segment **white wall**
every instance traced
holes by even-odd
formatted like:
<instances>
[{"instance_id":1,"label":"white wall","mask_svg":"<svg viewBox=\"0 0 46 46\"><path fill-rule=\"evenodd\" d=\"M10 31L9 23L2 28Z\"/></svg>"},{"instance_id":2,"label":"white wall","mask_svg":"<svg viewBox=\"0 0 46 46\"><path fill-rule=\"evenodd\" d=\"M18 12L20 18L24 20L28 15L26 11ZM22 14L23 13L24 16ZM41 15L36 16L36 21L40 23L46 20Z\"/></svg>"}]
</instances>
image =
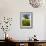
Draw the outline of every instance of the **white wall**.
<instances>
[{"instance_id":1,"label":"white wall","mask_svg":"<svg viewBox=\"0 0 46 46\"><path fill-rule=\"evenodd\" d=\"M44 39L46 39L46 15L45 15L45 19L44 19L45 20L45 24L44 25L45 25L44 31L45 30L44 32ZM46 14L46 13L45 13Z\"/></svg>"},{"instance_id":2,"label":"white wall","mask_svg":"<svg viewBox=\"0 0 46 46\"><path fill-rule=\"evenodd\" d=\"M16 38L16 40L26 40L29 39L29 37L32 37L35 34L37 35L37 39L39 39L39 40L44 40L45 39L45 34L46 34L45 31L46 29L45 28L46 26L45 26L45 16L46 14L45 13L46 12L46 8L43 7L40 7L40 8L34 8L30 6L29 1L28 0L0 0L0 17L4 17L5 15L6 17L12 17L13 19L12 25L10 31L7 32L10 33L13 37ZM33 28L32 29L20 29L20 12L33 12ZM2 35L0 39L2 39ZM0 33L2 32L2 31ZM44 33L45 33L45 34Z\"/></svg>"}]
</instances>

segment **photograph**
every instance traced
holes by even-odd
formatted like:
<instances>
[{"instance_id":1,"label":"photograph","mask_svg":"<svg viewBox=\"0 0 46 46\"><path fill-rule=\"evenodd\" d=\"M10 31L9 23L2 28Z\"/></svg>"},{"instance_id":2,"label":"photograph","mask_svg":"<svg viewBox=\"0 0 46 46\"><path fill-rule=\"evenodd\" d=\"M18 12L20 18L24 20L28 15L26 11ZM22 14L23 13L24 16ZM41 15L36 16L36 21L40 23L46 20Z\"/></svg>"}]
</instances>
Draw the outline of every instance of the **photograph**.
<instances>
[{"instance_id":1,"label":"photograph","mask_svg":"<svg viewBox=\"0 0 46 46\"><path fill-rule=\"evenodd\" d=\"M32 17L33 16L32 12L20 12L20 27L23 28L32 28L32 20L33 22Z\"/></svg>"}]
</instances>

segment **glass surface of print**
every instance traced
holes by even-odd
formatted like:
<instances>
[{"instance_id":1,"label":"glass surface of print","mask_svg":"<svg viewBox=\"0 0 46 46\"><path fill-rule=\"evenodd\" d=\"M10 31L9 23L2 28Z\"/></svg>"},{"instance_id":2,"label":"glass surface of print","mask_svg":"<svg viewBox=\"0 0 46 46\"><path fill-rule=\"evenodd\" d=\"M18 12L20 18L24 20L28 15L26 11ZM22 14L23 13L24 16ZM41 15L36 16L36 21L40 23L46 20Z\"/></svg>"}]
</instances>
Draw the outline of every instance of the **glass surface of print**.
<instances>
[{"instance_id":1,"label":"glass surface of print","mask_svg":"<svg viewBox=\"0 0 46 46\"><path fill-rule=\"evenodd\" d=\"M32 28L32 12L21 12L20 15L20 22L21 28Z\"/></svg>"}]
</instances>

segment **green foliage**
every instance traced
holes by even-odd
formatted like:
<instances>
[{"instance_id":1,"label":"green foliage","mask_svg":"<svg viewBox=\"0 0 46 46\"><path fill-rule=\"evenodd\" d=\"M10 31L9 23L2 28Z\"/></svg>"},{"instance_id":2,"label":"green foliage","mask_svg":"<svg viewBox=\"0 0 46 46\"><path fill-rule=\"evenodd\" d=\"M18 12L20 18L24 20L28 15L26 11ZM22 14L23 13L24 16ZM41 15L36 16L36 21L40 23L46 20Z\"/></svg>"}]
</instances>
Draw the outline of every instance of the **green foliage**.
<instances>
[{"instance_id":1,"label":"green foliage","mask_svg":"<svg viewBox=\"0 0 46 46\"><path fill-rule=\"evenodd\" d=\"M30 26L30 20L29 19L26 19L22 20L22 26Z\"/></svg>"}]
</instances>

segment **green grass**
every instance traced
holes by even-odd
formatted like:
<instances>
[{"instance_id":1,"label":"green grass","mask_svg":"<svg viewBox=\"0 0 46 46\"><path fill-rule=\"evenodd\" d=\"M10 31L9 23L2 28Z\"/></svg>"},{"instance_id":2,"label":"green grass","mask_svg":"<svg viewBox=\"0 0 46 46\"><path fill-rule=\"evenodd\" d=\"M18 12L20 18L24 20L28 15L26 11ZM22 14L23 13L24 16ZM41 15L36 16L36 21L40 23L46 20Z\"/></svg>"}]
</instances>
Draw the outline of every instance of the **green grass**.
<instances>
[{"instance_id":1,"label":"green grass","mask_svg":"<svg viewBox=\"0 0 46 46\"><path fill-rule=\"evenodd\" d=\"M22 26L30 26L30 20L28 19L23 19L22 22Z\"/></svg>"}]
</instances>

